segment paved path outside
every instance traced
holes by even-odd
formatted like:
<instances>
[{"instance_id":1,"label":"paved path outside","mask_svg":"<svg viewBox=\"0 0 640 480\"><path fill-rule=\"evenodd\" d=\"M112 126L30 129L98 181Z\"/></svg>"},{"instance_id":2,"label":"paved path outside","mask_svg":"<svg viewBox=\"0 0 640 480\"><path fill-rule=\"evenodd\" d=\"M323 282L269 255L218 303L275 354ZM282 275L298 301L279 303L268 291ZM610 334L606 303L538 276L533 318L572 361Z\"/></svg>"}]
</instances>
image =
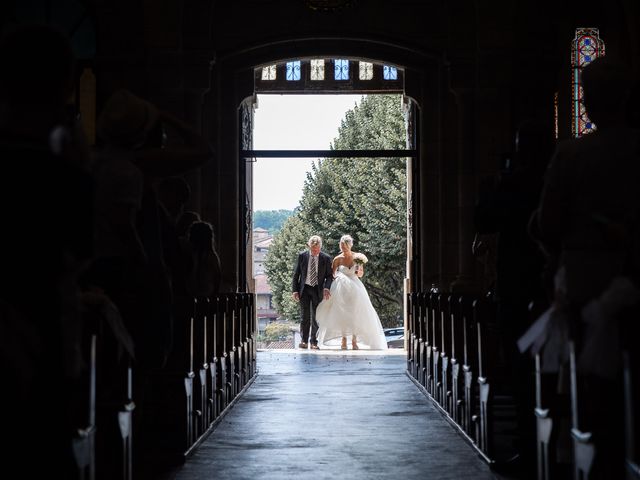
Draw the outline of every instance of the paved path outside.
<instances>
[{"instance_id":1,"label":"paved path outside","mask_svg":"<svg viewBox=\"0 0 640 480\"><path fill-rule=\"evenodd\" d=\"M385 352L325 350L317 351L286 350L258 352L259 375L252 385L195 453L172 477L177 480L248 479L395 479L399 480L420 479L439 480L494 479L487 466L476 453L431 404L405 374L406 362L403 350Z\"/></svg>"}]
</instances>

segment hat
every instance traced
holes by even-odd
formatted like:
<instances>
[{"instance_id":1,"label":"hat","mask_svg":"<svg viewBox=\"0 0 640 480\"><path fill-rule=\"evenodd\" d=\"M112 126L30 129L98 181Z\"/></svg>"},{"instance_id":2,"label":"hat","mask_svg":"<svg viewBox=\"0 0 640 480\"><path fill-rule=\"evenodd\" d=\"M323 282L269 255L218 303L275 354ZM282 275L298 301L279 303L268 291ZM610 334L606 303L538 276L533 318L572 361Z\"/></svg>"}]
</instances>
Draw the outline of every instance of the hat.
<instances>
[{"instance_id":1,"label":"hat","mask_svg":"<svg viewBox=\"0 0 640 480\"><path fill-rule=\"evenodd\" d=\"M98 135L107 142L125 146L137 146L145 142L148 133L156 124L158 120L158 109L149 102L138 97L127 90L122 89L115 92L107 101L97 121L97 127Z\"/></svg>"}]
</instances>

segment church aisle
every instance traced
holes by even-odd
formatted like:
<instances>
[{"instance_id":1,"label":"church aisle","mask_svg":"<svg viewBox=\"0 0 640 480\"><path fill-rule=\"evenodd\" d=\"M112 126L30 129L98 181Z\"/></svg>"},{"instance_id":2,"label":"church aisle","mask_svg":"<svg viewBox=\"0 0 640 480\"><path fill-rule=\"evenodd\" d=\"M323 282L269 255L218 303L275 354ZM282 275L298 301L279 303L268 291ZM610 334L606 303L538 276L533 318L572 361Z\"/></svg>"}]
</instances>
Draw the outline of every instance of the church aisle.
<instances>
[{"instance_id":1,"label":"church aisle","mask_svg":"<svg viewBox=\"0 0 640 480\"><path fill-rule=\"evenodd\" d=\"M175 480L250 479L388 479L392 478L441 480L450 479L494 479L488 467L435 409L404 373L405 356L393 351L376 353L362 350L355 352L326 351L290 352L265 351L258 354L259 375L253 384L190 459L171 477Z\"/></svg>"}]
</instances>

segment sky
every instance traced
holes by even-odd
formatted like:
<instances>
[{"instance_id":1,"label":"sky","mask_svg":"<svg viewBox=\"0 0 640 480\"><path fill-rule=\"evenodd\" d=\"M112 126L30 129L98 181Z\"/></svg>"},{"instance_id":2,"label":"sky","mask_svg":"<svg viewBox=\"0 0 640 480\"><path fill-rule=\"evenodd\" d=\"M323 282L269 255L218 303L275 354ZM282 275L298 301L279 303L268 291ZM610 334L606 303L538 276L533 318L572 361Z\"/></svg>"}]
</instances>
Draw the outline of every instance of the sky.
<instances>
[{"instance_id":1,"label":"sky","mask_svg":"<svg viewBox=\"0 0 640 480\"><path fill-rule=\"evenodd\" d=\"M258 95L258 103L254 119L254 150L276 150L294 149L321 150L328 149L338 134L338 129L346 112L354 107L363 95L288 95ZM266 158L258 159L254 165L254 210L293 210L299 204L306 175L315 159L311 158L295 158L283 159Z\"/></svg>"}]
</instances>

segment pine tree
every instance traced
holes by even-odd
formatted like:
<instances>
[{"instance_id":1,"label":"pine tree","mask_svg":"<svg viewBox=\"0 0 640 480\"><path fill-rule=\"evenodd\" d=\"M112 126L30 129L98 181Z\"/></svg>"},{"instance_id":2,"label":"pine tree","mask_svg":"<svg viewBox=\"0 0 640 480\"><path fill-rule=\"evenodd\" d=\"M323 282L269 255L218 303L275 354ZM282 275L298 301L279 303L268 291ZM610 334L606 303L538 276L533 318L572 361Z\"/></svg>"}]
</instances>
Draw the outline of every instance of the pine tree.
<instances>
[{"instance_id":1,"label":"pine tree","mask_svg":"<svg viewBox=\"0 0 640 480\"><path fill-rule=\"evenodd\" d=\"M369 259L363 281L384 326L394 326L400 323L403 302L402 298L406 259L406 159L388 158L345 159L328 158L315 163L307 176L300 205L275 237L266 260L266 267L279 315L289 319L299 319L299 305L291 299L291 278L298 253L306 247L306 241L312 233L323 237L323 250L333 257L339 253L338 243L341 235L350 234L354 239L354 250L364 253ZM369 95L345 115L331 149L403 149L406 145L406 133L399 95Z\"/></svg>"}]
</instances>

